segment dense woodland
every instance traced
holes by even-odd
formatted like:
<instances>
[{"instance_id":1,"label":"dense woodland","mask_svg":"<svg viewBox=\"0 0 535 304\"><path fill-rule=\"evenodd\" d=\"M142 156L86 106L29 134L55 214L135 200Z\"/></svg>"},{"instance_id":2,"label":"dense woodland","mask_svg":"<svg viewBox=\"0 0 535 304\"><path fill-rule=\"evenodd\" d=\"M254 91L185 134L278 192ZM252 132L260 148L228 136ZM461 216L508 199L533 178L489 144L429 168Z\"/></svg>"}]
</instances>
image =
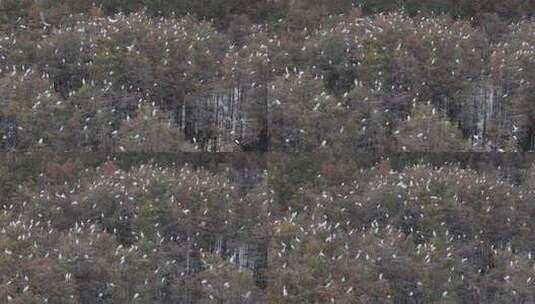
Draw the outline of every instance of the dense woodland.
<instances>
[{"instance_id":1,"label":"dense woodland","mask_svg":"<svg viewBox=\"0 0 535 304\"><path fill-rule=\"evenodd\" d=\"M225 1L212 1L232 11L223 17L214 16L209 4L196 14L178 15L180 1L176 2L176 13L169 16L153 16L155 10L169 11L162 3L147 1L145 10L106 15L120 9L128 12L136 6L136 1L115 2L87 7L84 3L47 1L34 3L29 7L2 2L6 13L5 32L0 40L0 119L1 147L3 151L214 152L255 151L260 152L331 152L335 153L411 151L532 151L535 146L535 26L529 16L535 7L532 2L498 1L489 7L483 6L465 19L457 11L469 13L472 7L450 8L444 0L445 12L414 11L417 4L409 4L391 12L364 14L384 7L364 3L339 14L329 13L343 10L343 2L286 5L282 2L254 1L247 5ZM234 6L245 10L233 12Z\"/></svg>"},{"instance_id":2,"label":"dense woodland","mask_svg":"<svg viewBox=\"0 0 535 304\"><path fill-rule=\"evenodd\" d=\"M535 66L535 3L531 0L172 0L0 0L0 304L99 304L125 303L236 304L240 303L313 304L535 303Z\"/></svg>"},{"instance_id":3,"label":"dense woodland","mask_svg":"<svg viewBox=\"0 0 535 304\"><path fill-rule=\"evenodd\" d=\"M531 155L512 154L488 155L459 154L452 163L452 155L393 154L391 158L370 154L357 154L341 158L319 154L299 155L238 153L217 156L200 153L194 155L121 153L116 155L39 153L5 155L0 162L3 199L0 217L0 303L381 303L533 303L535 299L535 240L533 236L535 213L535 158Z\"/></svg>"}]
</instances>

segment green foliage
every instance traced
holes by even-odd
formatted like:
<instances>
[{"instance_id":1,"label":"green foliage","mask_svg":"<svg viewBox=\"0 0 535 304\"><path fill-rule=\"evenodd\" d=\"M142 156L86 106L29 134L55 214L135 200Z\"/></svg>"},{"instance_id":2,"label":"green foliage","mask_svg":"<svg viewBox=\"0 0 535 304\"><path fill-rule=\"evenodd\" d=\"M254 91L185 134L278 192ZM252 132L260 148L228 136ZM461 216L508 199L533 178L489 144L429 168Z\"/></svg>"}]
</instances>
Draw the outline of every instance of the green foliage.
<instances>
[{"instance_id":1,"label":"green foliage","mask_svg":"<svg viewBox=\"0 0 535 304\"><path fill-rule=\"evenodd\" d=\"M417 151L465 151L468 144L464 141L463 136L459 129L446 119L442 118L440 113L436 113L436 109L429 105L415 105L415 106L410 116L405 121L400 124L399 134L397 135L398 143L403 151L407 151L409 149L413 149Z\"/></svg>"},{"instance_id":2,"label":"green foliage","mask_svg":"<svg viewBox=\"0 0 535 304\"><path fill-rule=\"evenodd\" d=\"M195 150L185 139L180 130L173 126L170 120L166 120L164 116L160 113L156 107L150 106L144 106L138 110L135 117L131 120L129 119L122 124L117 134L117 139L120 151L139 152L158 152L173 151L188 152Z\"/></svg>"}]
</instances>

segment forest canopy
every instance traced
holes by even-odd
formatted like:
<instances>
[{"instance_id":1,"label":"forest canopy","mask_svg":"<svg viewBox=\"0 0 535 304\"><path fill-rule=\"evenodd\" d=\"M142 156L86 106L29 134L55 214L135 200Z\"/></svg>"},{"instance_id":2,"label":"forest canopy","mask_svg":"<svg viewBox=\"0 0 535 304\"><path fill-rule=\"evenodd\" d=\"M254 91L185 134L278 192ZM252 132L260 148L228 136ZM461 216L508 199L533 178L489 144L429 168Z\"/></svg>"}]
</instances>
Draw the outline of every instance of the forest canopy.
<instances>
[{"instance_id":1,"label":"forest canopy","mask_svg":"<svg viewBox=\"0 0 535 304\"><path fill-rule=\"evenodd\" d=\"M535 191L535 3L530 0L183 0L0 0L0 304L138 304L248 304L304 304L535 303Z\"/></svg>"},{"instance_id":2,"label":"forest canopy","mask_svg":"<svg viewBox=\"0 0 535 304\"><path fill-rule=\"evenodd\" d=\"M234 154L223 157L177 155L173 154L122 153L116 156L41 153L22 156L5 156L0 163L2 200L0 222L0 297L4 303L266 303L497 303L530 302L535 300L533 281L535 270L533 253L535 158L519 156L481 158L460 154L456 163L450 162L451 156L397 154L388 159L366 153L337 159L317 154L307 156Z\"/></svg>"},{"instance_id":3,"label":"forest canopy","mask_svg":"<svg viewBox=\"0 0 535 304\"><path fill-rule=\"evenodd\" d=\"M529 3L510 1L478 6L472 17L466 18L448 10L442 11L430 4L420 6L417 14L412 13L416 0L391 11L386 0L378 13L365 2L353 7L343 1L317 2L252 1L248 5L225 1L219 4L230 11L220 18L189 8L160 11L176 13L171 15L151 13L150 7L167 5L162 2L143 2L143 10L133 2L80 3L22 2L17 6L6 1L4 13L18 8L21 15L12 22L6 19L4 35L0 41L0 120L1 148L5 151L135 151L170 152L174 151L227 152L245 151L270 152L309 152L462 151L497 152L532 151L535 145L534 68L535 27L529 16L533 11ZM157 114L155 130L140 130L142 117L149 106ZM263 7L280 7L277 20L252 18L251 12L260 12ZM442 143L431 137L453 138L454 142ZM159 133L158 139L135 140L149 135ZM166 4L180 6L180 2L171 1ZM510 13L515 8L523 13ZM422 111L424 104L431 111ZM229 19L228 25L219 22ZM166 143L156 145L154 140Z\"/></svg>"}]
</instances>

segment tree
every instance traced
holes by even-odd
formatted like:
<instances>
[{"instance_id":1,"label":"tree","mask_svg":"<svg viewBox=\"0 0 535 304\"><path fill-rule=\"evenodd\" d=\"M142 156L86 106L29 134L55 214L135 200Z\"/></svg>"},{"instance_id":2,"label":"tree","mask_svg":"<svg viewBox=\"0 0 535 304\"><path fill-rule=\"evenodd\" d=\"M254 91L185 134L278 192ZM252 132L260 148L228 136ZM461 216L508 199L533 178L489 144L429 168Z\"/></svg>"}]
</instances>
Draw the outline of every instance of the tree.
<instances>
[{"instance_id":1,"label":"tree","mask_svg":"<svg viewBox=\"0 0 535 304\"><path fill-rule=\"evenodd\" d=\"M165 118L164 114L160 113L158 108L153 105L142 105L133 119L128 118L122 124L117 134L117 143L119 151L154 152L189 152L195 150L193 146L185 140L184 136L178 128L174 127L172 121Z\"/></svg>"},{"instance_id":2,"label":"tree","mask_svg":"<svg viewBox=\"0 0 535 304\"><path fill-rule=\"evenodd\" d=\"M468 149L468 145L459 129L439 113L431 105L417 104L406 120L400 123L399 132L396 136L399 148L402 151L464 151Z\"/></svg>"}]
</instances>

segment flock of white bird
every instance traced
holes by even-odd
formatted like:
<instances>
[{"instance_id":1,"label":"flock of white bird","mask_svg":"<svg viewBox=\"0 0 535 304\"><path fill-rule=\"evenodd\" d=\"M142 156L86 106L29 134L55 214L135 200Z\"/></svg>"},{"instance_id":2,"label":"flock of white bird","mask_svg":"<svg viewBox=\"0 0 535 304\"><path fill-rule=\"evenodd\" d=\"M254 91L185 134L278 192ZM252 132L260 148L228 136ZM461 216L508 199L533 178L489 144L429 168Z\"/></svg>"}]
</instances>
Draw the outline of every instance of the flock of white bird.
<instances>
[{"instance_id":1,"label":"flock of white bird","mask_svg":"<svg viewBox=\"0 0 535 304\"><path fill-rule=\"evenodd\" d=\"M143 73L156 73L155 67L169 68L166 78L177 78L172 69L179 71L180 81L203 84L217 95L226 96L229 90L257 90L267 85L267 96L273 95L269 90L278 89L264 82L261 68L275 76L280 75L286 79L294 75L299 79L306 74L323 81L327 70L332 66L359 71L366 64L372 75L356 76L355 84L369 88L374 95L387 95L408 92L418 99L421 92L447 90L439 84L430 84L430 79L412 85L400 84L385 88L385 80L397 73L411 73L411 66L400 62L402 71L379 68L378 58L387 56L406 57L420 56L422 67L429 68L431 74L442 75L450 82L464 81L471 88L487 87L498 92L509 81L507 77L518 79L520 88L532 85L533 77L524 65L534 60L535 40L531 24L527 22L511 25L511 40L491 45L490 66L484 55L486 45L481 33L464 22L451 23L445 17L423 18L417 22L402 14L380 15L357 22L332 21L332 26L324 26L314 30L306 30L291 43L285 33L270 34L264 26L254 26L245 45L238 47L230 42L207 23L196 23L189 19L163 18L151 19L140 13L98 19L90 21L74 20L70 25L45 31L35 48L16 34L5 35L0 41L0 75L28 77L34 72L47 79L64 66L72 66L86 74L97 64L107 63L107 56L141 56L148 59L149 63L139 62L141 75L128 75L135 72L115 67L99 75L83 76L81 80L83 84L97 87L103 95L116 89L120 92L143 92L139 102L154 102L153 97L161 88L168 88L169 84L145 82ZM240 118L249 115L230 112L232 108L243 108L238 104L251 102L237 97L226 100L229 104L211 104L207 107L214 110L211 123L217 123L219 116L236 120L248 127ZM511 112L515 125L503 132L517 142L522 115ZM229 138L240 140L234 121L227 131ZM473 142L490 150L493 144L489 138L482 138ZM288 100L275 99L269 104L286 109L289 105ZM116 87L115 82L133 76L129 83ZM498 98L499 102L506 102L510 97L508 91ZM343 100L333 98L333 105L345 105ZM76 38L70 43L81 44L73 46L61 39ZM36 139L39 146L47 143L42 137ZM70 98L78 93L75 88L67 93ZM314 112L321 108L317 102L311 106ZM329 146L329 140L320 140L321 146ZM118 111L113 106L102 111ZM318 97L328 95L324 88ZM225 126L223 118L217 127ZM59 98L58 107L65 102ZM450 71L450 76L444 75L445 70ZM52 62L41 62L40 58L45 59ZM230 62L230 67L220 68ZM473 134L480 138L484 134ZM120 38L127 35L133 38ZM457 98L469 98L461 95Z\"/></svg>"},{"instance_id":2,"label":"flock of white bird","mask_svg":"<svg viewBox=\"0 0 535 304\"><path fill-rule=\"evenodd\" d=\"M415 262L414 268L431 274L446 269L447 276L426 282L419 280L403 291L410 297L438 291L441 298L452 297L456 283L475 280L489 269L465 270L473 257L464 257L460 246L469 241L490 243L487 229L499 224L513 234L532 225L528 215L519 215L517 211L533 198L532 192L463 169L439 170L418 166L404 172L394 172L369 178L365 183L354 182L331 189L304 189L303 202L296 198L288 214L278 218L274 215L272 189L263 189L258 197L243 196L229 180L206 173L143 166L137 170L93 173L89 168L83 178L57 186L47 184L43 175L37 189L22 184L16 196L3 201L0 236L0 267L0 284L8 302L32 293L47 303L50 296L41 292L36 273L17 266L45 260L57 266L71 299L76 296L70 287L79 280L72 272L83 262L108 266L122 274L133 272L132 277L119 276L105 283L106 291L98 291L96 296L102 298L115 289L128 295L127 302L143 301L145 295L173 280L195 276L189 250L197 252L205 268L213 271L207 257L216 250L204 246L204 237L227 233L235 236L263 230L277 241L270 243L270 273L273 284L267 288L276 296L295 299L306 296L296 286L300 273L306 271L308 254L328 265L328 272L314 273L317 290L342 290L327 300L333 303L363 292L362 280L383 283L396 280L381 265ZM142 14L131 14L86 21L76 21L64 27L44 30L41 42L33 46L17 34L4 35L0 40L0 80L9 87L1 87L0 107L11 107L18 88L36 77L49 82L22 105L32 113L37 113L46 106L59 110L82 93L73 88L62 98L54 89L51 75L64 67L90 71L94 66L125 58L146 57L149 63L136 61L132 66L168 68L167 78L209 87L260 89L267 86L272 108L286 110L300 92L294 92L308 78L323 83L325 67L352 68L371 67L373 75L354 79L354 88L367 87L373 94L424 91L432 85L427 78L414 87L384 84L394 71L382 69L373 63L382 56L411 57L419 47L430 73L445 73L448 81L455 82L461 77L475 87L490 83L494 87L503 86L511 74L518 78L518 90L532 86L534 77L524 65L535 60L535 32L532 24L525 22L513 26L511 41L494 45L490 57L491 67L484 65L480 33L461 21L453 24L441 17L425 18L417 22L401 14L380 15L355 22L337 21L331 26L303 32L302 41L289 42L287 37L271 33L263 26L253 27L247 44L239 47L230 43L208 23L197 23L187 19L151 19ZM153 103L151 93L157 92L165 83L145 83L142 75L131 75L120 66L79 80L83 85L96 88L92 101L113 92L136 94L136 107ZM514 296L522 286L531 286L535 270L531 251L508 244L490 245L492 254L506 262L502 282ZM448 230L448 219L433 215L453 206L460 209L451 211L465 210L482 213L476 216L494 222L468 234ZM328 107L350 109L350 91L338 98L321 86L305 106L307 113L328 112ZM84 118L81 133L86 132L100 113L120 111L115 105L105 103L90 117ZM211 301L217 296L216 283L204 278L198 282ZM235 254L223 258L223 264L239 270ZM516 136L525 128L512 119L510 136ZM265 72L279 77L273 84L262 83ZM252 301L253 290L240 290L239 298ZM481 69L477 80L469 77L472 64ZM288 82L297 84L281 95L276 92ZM332 145L331 138L318 138L319 147ZM48 145L45 135L35 137L37 146ZM130 83L115 87L122 76L133 77ZM361 118L361 133L367 132L369 119ZM415 222L427 222L427 230L415 225L401 225ZM297 134L309 134L307 127L298 126ZM56 126L59 133L70 131L65 124ZM426 240L412 247L412 237ZM223 289L229 289L234 283L225 279ZM453 189L436 189L442 182ZM123 121L130 122L130 113L124 113ZM110 136L118 135L118 129L109 129ZM112 120L94 123L112 126ZM230 112L233 105L218 108ZM340 133L346 132L344 126L336 126ZM400 209L408 214L395 215ZM508 101L508 94L499 97ZM389 222L397 216L399 222ZM352 272L364 269L364 274Z\"/></svg>"}]
</instances>

